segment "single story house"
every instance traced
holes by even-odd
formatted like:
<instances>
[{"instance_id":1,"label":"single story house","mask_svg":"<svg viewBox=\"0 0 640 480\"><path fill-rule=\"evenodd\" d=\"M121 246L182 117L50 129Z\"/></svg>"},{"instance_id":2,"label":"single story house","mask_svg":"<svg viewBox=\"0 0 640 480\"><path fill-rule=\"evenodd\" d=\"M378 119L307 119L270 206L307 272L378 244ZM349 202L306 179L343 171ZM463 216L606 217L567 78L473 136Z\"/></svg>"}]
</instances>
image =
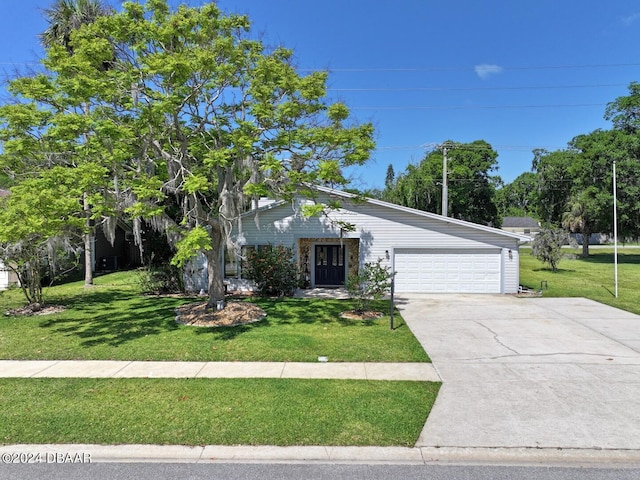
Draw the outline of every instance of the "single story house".
<instances>
[{"instance_id":1,"label":"single story house","mask_svg":"<svg viewBox=\"0 0 640 480\"><path fill-rule=\"evenodd\" d=\"M540 223L531 217L503 217L502 226L503 230L515 233L534 236L541 231L541 227Z\"/></svg>"},{"instance_id":2,"label":"single story house","mask_svg":"<svg viewBox=\"0 0 640 480\"><path fill-rule=\"evenodd\" d=\"M375 262L379 257L395 274L395 291L399 293L423 292L428 293L517 293L519 285L519 245L531 239L527 236L393 204L323 187L317 187L315 202L327 205L338 200L341 208L330 212L325 216L304 217L300 206L313 200L301 198L291 203L279 201L270 203L244 214L236 224L232 235L241 252L264 245L277 244L293 247L298 267L308 288L342 286L349 274L354 273L366 262ZM191 290L206 289L206 260L202 255L187 273L186 283ZM232 265L233 277L227 279L232 289L242 282L242 269L233 266L234 256L226 253L226 265ZM353 224L355 229L341 228L346 224Z\"/></svg>"}]
</instances>

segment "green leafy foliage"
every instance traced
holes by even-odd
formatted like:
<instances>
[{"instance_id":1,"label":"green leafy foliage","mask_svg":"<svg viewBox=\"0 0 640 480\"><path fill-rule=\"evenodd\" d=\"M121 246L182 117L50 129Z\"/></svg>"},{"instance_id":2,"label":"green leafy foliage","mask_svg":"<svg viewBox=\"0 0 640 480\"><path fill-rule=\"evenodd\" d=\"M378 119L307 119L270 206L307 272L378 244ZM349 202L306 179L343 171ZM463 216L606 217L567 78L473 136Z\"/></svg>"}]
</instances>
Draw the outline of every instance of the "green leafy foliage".
<instances>
[{"instance_id":1,"label":"green leafy foliage","mask_svg":"<svg viewBox=\"0 0 640 480\"><path fill-rule=\"evenodd\" d=\"M540 261L549 265L555 273L558 269L558 265L563 256L562 246L571 244L570 236L566 231L559 229L544 229L536 235L532 244L532 255Z\"/></svg>"},{"instance_id":2,"label":"green leafy foliage","mask_svg":"<svg viewBox=\"0 0 640 480\"><path fill-rule=\"evenodd\" d=\"M521 217L527 216L538 217L537 177L535 173L531 172L525 172L517 177L512 183L504 185L496 191L495 201L499 216L502 217L508 216Z\"/></svg>"},{"instance_id":3,"label":"green leafy foliage","mask_svg":"<svg viewBox=\"0 0 640 480\"><path fill-rule=\"evenodd\" d=\"M176 243L177 251L170 264L180 267L183 267L185 263L194 258L198 252L210 250L212 249L210 236L206 229L202 226L198 226L186 232L182 239Z\"/></svg>"},{"instance_id":4,"label":"green leafy foliage","mask_svg":"<svg viewBox=\"0 0 640 480\"><path fill-rule=\"evenodd\" d=\"M149 264L144 267L139 273L138 279L140 284L141 290L146 293L153 294L163 294L184 292L184 283L182 279L182 269L170 264L157 265Z\"/></svg>"},{"instance_id":5,"label":"green leafy foliage","mask_svg":"<svg viewBox=\"0 0 640 480\"><path fill-rule=\"evenodd\" d=\"M448 194L448 215L457 218L477 223L495 226L500 226L501 222L494 199L496 186L500 179L491 175L497 168L497 153L487 142L480 140L470 143L445 142L447 150ZM393 182L388 171L386 187L383 196L385 200L405 206L435 213L442 213L443 148L429 152L418 165L409 165L404 173L399 175Z\"/></svg>"},{"instance_id":6,"label":"green leafy foliage","mask_svg":"<svg viewBox=\"0 0 640 480\"><path fill-rule=\"evenodd\" d=\"M380 299L390 291L393 274L388 266L382 266L382 259L378 258L376 262L366 262L357 274L353 274L349 276L346 283L346 287L350 295L355 301L355 310L361 312L368 310L372 301Z\"/></svg>"},{"instance_id":7,"label":"green leafy foliage","mask_svg":"<svg viewBox=\"0 0 640 480\"><path fill-rule=\"evenodd\" d=\"M139 3L125 2L120 10L92 10L91 22L77 17L78 11L68 12L78 22L58 36L47 39L43 73L14 80L9 87L16 101L0 109L1 167L9 166L14 178L55 165L67 167L90 163L104 168L104 177L97 185L88 185L82 196L86 232L103 219L125 214L138 226L142 219L165 233L178 248L173 264L181 265L204 248L211 249L210 259L221 258L222 246L230 240L232 227L253 196L289 199L314 184L345 185L342 168L365 163L374 147L372 124L353 125L347 106L326 99L327 72L300 73L296 68L292 50L268 47L251 35L248 17L224 13L212 1L200 7L179 6L173 10L166 0L149 0ZM211 303L224 298L222 269L210 269L209 290ZM99 1L77 0L87 7Z\"/></svg>"},{"instance_id":8,"label":"green leafy foliage","mask_svg":"<svg viewBox=\"0 0 640 480\"><path fill-rule=\"evenodd\" d=\"M257 289L257 294L265 296L290 296L299 285L299 277L294 258L293 249L282 245L269 245L256 250L252 250L247 253L246 259L243 264L243 276L246 278L255 282Z\"/></svg>"},{"instance_id":9,"label":"green leafy foliage","mask_svg":"<svg viewBox=\"0 0 640 480\"><path fill-rule=\"evenodd\" d=\"M543 150L535 150L532 166L534 182L526 181L533 195L518 198L530 198L534 200L534 212L550 226L559 226L588 238L591 233L600 232L611 233L613 229L613 166L616 164L618 233L621 238L634 239L640 235L640 141L638 135L638 106L640 102L640 84L633 82L629 85L629 94L618 98L607 106L604 118L613 121L613 130L600 130L578 135L569 142L567 149L550 152ZM510 193L523 190L514 182L513 188L505 189L503 204L507 204L513 197ZM589 256L589 242L583 242L583 257Z\"/></svg>"},{"instance_id":10,"label":"green leafy foliage","mask_svg":"<svg viewBox=\"0 0 640 480\"><path fill-rule=\"evenodd\" d=\"M607 105L605 112L604 118L612 121L614 128L629 133L636 133L640 128L640 83L634 81L629 84L629 95L619 97L615 100Z\"/></svg>"},{"instance_id":11,"label":"green leafy foliage","mask_svg":"<svg viewBox=\"0 0 640 480\"><path fill-rule=\"evenodd\" d=\"M42 286L44 281L53 281L73 267L80 252L79 244L86 225L82 203L83 193L87 184L92 183L98 185L103 172L90 165L82 165L77 168L68 168L57 166L41 172L39 176L25 179L11 188L11 194L0 200L0 260L17 274L27 303L32 304L43 304L43 295Z\"/></svg>"}]
</instances>

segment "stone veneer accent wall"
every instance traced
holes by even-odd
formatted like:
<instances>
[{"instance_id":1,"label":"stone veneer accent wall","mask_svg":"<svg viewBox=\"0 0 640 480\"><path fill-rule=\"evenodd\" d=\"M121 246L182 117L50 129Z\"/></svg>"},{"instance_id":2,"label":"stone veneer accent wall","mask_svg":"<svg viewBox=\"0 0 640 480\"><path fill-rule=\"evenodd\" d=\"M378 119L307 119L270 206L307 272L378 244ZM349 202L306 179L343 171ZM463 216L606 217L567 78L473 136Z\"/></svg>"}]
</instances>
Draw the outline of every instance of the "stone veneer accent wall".
<instances>
[{"instance_id":1,"label":"stone veneer accent wall","mask_svg":"<svg viewBox=\"0 0 640 480\"><path fill-rule=\"evenodd\" d=\"M300 238L298 241L298 265L303 276L307 275L311 276L311 257L312 259L311 249L312 245L319 243L330 243L332 244L341 243L347 248L346 252L348 257L347 260L348 269L347 276L357 274L359 269L359 239L313 238Z\"/></svg>"}]
</instances>

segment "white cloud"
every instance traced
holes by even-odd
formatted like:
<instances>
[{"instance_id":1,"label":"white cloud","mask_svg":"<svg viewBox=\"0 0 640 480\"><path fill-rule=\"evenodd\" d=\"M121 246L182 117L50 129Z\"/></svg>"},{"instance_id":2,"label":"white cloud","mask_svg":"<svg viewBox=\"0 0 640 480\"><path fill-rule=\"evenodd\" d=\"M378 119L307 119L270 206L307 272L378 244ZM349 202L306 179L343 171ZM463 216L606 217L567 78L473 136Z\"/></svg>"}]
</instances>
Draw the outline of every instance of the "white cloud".
<instances>
[{"instance_id":1,"label":"white cloud","mask_svg":"<svg viewBox=\"0 0 640 480\"><path fill-rule=\"evenodd\" d=\"M476 65L474 69L477 75L483 80L488 78L489 76L501 73L504 69L500 66L491 64L482 64L480 65Z\"/></svg>"},{"instance_id":2,"label":"white cloud","mask_svg":"<svg viewBox=\"0 0 640 480\"><path fill-rule=\"evenodd\" d=\"M630 15L626 16L620 18L621 23L625 26L629 26L633 23L640 19L640 13L635 13Z\"/></svg>"}]
</instances>

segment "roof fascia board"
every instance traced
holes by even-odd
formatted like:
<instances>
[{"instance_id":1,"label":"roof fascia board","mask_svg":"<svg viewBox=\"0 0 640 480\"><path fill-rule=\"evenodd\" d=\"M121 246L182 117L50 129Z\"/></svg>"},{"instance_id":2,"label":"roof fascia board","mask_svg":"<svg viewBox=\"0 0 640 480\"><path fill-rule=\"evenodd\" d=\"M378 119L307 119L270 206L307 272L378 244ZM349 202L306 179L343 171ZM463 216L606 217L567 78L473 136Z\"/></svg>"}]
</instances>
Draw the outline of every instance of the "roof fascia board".
<instances>
[{"instance_id":1,"label":"roof fascia board","mask_svg":"<svg viewBox=\"0 0 640 480\"><path fill-rule=\"evenodd\" d=\"M530 241L531 237L491 227L449 217L433 213L415 209L367 197L361 197L365 201L371 204L393 209L435 220L467 227L499 235L517 239L523 241ZM340 196L346 198L355 198L357 195L342 191L316 185L316 189L328 194Z\"/></svg>"}]
</instances>

